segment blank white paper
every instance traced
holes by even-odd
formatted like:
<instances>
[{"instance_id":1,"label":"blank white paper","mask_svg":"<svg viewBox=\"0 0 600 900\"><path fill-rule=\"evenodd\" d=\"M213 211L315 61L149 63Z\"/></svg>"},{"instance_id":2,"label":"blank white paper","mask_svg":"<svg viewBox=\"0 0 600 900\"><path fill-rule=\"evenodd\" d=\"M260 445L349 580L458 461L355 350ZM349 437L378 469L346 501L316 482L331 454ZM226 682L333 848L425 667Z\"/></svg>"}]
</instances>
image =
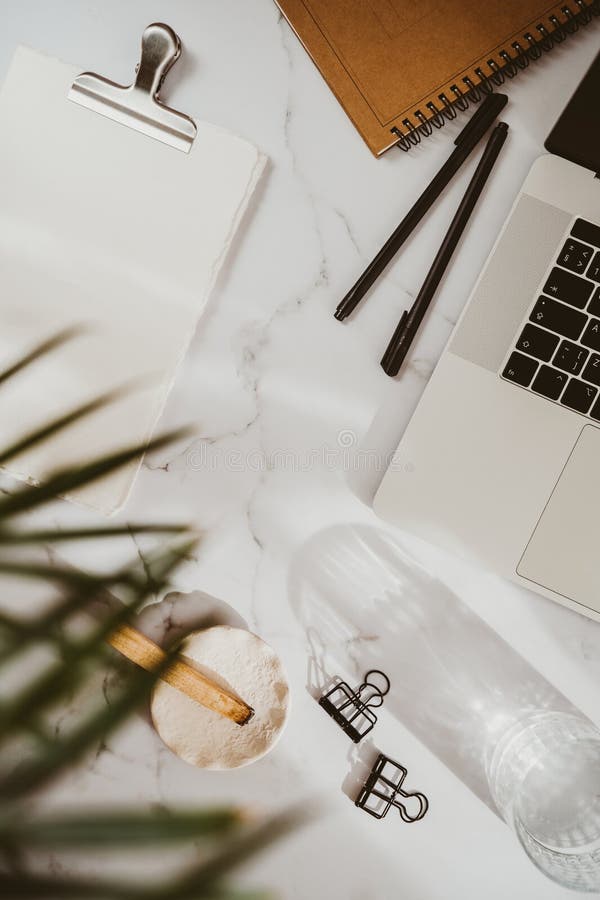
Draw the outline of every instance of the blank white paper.
<instances>
[{"instance_id":1,"label":"blank white paper","mask_svg":"<svg viewBox=\"0 0 600 900\"><path fill-rule=\"evenodd\" d=\"M56 469L150 439L227 249L264 166L265 158L248 142L195 118L199 131L188 155L67 100L74 77L82 70L26 48L18 48L0 95L0 367L62 328L81 324L87 331L0 388L0 447L81 403L137 378L146 385L42 446L28 450L7 467L21 480L40 482ZM139 462L76 493L73 498L108 514L126 502Z\"/></svg>"}]
</instances>

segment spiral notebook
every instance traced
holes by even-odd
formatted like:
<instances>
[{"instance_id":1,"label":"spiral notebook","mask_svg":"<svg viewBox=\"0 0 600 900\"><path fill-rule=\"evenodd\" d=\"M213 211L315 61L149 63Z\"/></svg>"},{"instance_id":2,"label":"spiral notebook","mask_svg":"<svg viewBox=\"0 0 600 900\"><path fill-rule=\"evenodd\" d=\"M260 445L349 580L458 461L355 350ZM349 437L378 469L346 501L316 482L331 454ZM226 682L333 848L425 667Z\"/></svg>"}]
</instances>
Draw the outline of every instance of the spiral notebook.
<instances>
[{"instance_id":1,"label":"spiral notebook","mask_svg":"<svg viewBox=\"0 0 600 900\"><path fill-rule=\"evenodd\" d=\"M457 115L457 109L463 109L516 74L600 13L600 0L577 0L549 5L538 0L486 0L378 0L276 0L281 9L372 152L378 156L395 144L406 150Z\"/></svg>"}]
</instances>

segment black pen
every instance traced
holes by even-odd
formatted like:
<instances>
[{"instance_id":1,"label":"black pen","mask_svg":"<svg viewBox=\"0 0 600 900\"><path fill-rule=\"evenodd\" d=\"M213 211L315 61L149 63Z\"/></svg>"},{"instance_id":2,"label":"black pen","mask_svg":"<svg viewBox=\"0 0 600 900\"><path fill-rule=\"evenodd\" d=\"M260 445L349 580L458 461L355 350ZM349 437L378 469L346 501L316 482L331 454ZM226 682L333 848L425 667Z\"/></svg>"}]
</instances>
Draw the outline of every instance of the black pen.
<instances>
[{"instance_id":1,"label":"black pen","mask_svg":"<svg viewBox=\"0 0 600 900\"><path fill-rule=\"evenodd\" d=\"M398 373L446 269L496 161L507 136L508 125L501 121L495 127L488 141L478 165L438 252L415 301L409 311L404 311L381 362L381 366L388 375L393 376Z\"/></svg>"},{"instance_id":2,"label":"black pen","mask_svg":"<svg viewBox=\"0 0 600 900\"><path fill-rule=\"evenodd\" d=\"M456 138L454 142L456 147L404 218L355 284L339 304L334 314L336 319L342 321L353 311L372 285L383 271L471 153L507 103L506 95L494 93L487 97Z\"/></svg>"}]
</instances>

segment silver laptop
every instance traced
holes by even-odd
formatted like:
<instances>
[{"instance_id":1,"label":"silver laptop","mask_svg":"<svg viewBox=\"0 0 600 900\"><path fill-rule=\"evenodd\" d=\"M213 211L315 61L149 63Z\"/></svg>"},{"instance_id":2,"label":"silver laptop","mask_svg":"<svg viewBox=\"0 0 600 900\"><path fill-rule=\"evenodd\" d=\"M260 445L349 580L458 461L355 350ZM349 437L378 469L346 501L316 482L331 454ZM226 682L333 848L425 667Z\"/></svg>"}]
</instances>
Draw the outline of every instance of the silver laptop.
<instances>
[{"instance_id":1,"label":"silver laptop","mask_svg":"<svg viewBox=\"0 0 600 900\"><path fill-rule=\"evenodd\" d=\"M554 155L544 155L535 162L492 251L375 498L375 509L382 517L474 560L533 590L600 621L600 181L591 170Z\"/></svg>"}]
</instances>

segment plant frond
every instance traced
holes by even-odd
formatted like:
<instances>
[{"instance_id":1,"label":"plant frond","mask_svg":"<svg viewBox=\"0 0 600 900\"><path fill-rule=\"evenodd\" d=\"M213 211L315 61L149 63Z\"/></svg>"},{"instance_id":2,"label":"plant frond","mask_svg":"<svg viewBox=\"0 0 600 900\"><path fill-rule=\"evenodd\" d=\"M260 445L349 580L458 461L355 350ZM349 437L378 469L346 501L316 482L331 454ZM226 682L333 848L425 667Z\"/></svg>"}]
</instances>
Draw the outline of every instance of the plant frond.
<instances>
[{"instance_id":1,"label":"plant frond","mask_svg":"<svg viewBox=\"0 0 600 900\"><path fill-rule=\"evenodd\" d=\"M199 864L188 871L186 875L160 892L155 893L154 900L192 900L197 897L209 897L215 895L215 890L232 871L253 856L294 829L306 815L297 810L292 810L273 817L253 827L247 827L239 833L234 833L228 842L224 843Z\"/></svg>"},{"instance_id":2,"label":"plant frond","mask_svg":"<svg viewBox=\"0 0 600 900\"><path fill-rule=\"evenodd\" d=\"M104 810L88 810L85 815L54 815L50 817L31 819L0 818L0 846L8 846L16 841L22 846L52 848L63 847L72 848L109 846L118 849L129 849L133 845L148 846L155 843L166 844L199 839L213 841L241 826L242 818L239 812L229 808L171 812L166 811L150 812L122 809L108 813Z\"/></svg>"},{"instance_id":3,"label":"plant frond","mask_svg":"<svg viewBox=\"0 0 600 900\"><path fill-rule=\"evenodd\" d=\"M0 373L0 385L2 384L43 356L83 333L85 329L81 326L77 326L64 329L47 339L41 342L6 369Z\"/></svg>"},{"instance_id":4,"label":"plant frond","mask_svg":"<svg viewBox=\"0 0 600 900\"><path fill-rule=\"evenodd\" d=\"M0 873L0 896L9 900L59 900L131 900L137 900L139 893L134 890L129 890L127 885L103 882L92 879L46 875L39 875L26 872L12 873Z\"/></svg>"},{"instance_id":5,"label":"plant frond","mask_svg":"<svg viewBox=\"0 0 600 900\"><path fill-rule=\"evenodd\" d=\"M32 709L36 718L80 679L81 668L98 654L106 651L105 641L116 630L131 619L153 590L166 586L170 574L196 542L186 542L179 547L170 549L156 558L152 564L156 571L155 578L134 591L131 599L118 607L103 619L84 640L63 646L61 660L52 668L43 672L11 701L0 706L0 743L12 736L11 729L27 726Z\"/></svg>"},{"instance_id":6,"label":"plant frond","mask_svg":"<svg viewBox=\"0 0 600 900\"><path fill-rule=\"evenodd\" d=\"M50 564L21 558L19 547L32 548L64 542L123 537L136 534L189 535L187 527L178 524L120 525L61 529L14 526L14 519L96 481L153 451L193 433L191 429L180 429L148 441L56 470L39 486L24 485L0 499L0 574L33 579L59 587L61 599L34 620L0 613L0 665L5 665L38 641L55 648L59 660L40 676L36 672L20 692L0 705L0 743L25 733L32 755L23 754L18 767L0 773L0 896L15 900L266 900L266 894L228 888L230 871L294 827L303 816L291 811L250 827L235 809L218 809L145 812L120 809L58 815L31 815L31 795L51 782L117 729L145 699L177 654L176 648L167 651L160 666L149 673L128 663L128 678L101 709L85 709L68 731L58 734L49 715L55 703L86 679L92 666L101 660L117 667L119 658L105 641L134 615L149 596L167 585L173 570L198 542L194 538L154 553L141 565L139 559L104 575L81 572L58 561ZM199 842L202 854L197 864L169 882L105 880L53 873L39 875L27 869L29 851L43 849L136 848L187 842ZM0 451L0 465L43 443L99 410L123 393L123 388L90 400L18 437ZM61 331L39 344L0 373L0 387L36 361L82 333L83 327ZM82 637L72 637L71 617L104 599L93 611L98 620ZM109 591L117 587L125 590L126 602L116 601ZM21 555L35 556L30 549Z\"/></svg>"},{"instance_id":7,"label":"plant frond","mask_svg":"<svg viewBox=\"0 0 600 900\"><path fill-rule=\"evenodd\" d=\"M133 568L130 563L127 567L99 576L91 576L68 567L62 569L66 574L73 573L73 579L66 586L70 588L65 597L45 613L32 620L25 620L0 613L0 627L12 633L18 638L0 649L0 666L5 664L34 641L51 640L55 639L53 631L64 623L72 613L85 610L89 605L97 601L106 599L108 609L114 605L115 599L109 592L115 586L139 586L148 582L147 576L141 579L137 562ZM31 573L23 572L24 577ZM39 572L41 578L44 572Z\"/></svg>"},{"instance_id":8,"label":"plant frond","mask_svg":"<svg viewBox=\"0 0 600 900\"><path fill-rule=\"evenodd\" d=\"M32 792L39 789L56 777L68 766L73 764L100 739L104 739L118 727L149 695L158 677L173 661L175 653L167 653L162 665L152 672L137 670L132 673L128 684L110 705L88 717L62 741L58 741L50 748L46 748L44 754L20 766L14 771L0 780L0 798L11 800L21 799Z\"/></svg>"},{"instance_id":9,"label":"plant frond","mask_svg":"<svg viewBox=\"0 0 600 900\"><path fill-rule=\"evenodd\" d=\"M152 534L179 534L188 531L188 526L180 523L148 524L148 525L133 523L127 525L105 526L88 528L84 527L77 529L45 529L26 531L0 530L0 545L43 544L51 544L63 542L110 538L125 536Z\"/></svg>"},{"instance_id":10,"label":"plant frond","mask_svg":"<svg viewBox=\"0 0 600 900\"><path fill-rule=\"evenodd\" d=\"M0 465L4 465L11 459L30 448L49 439L49 438L102 408L107 405L119 395L119 391L112 391L78 406L67 413L30 432L0 451Z\"/></svg>"},{"instance_id":11,"label":"plant frond","mask_svg":"<svg viewBox=\"0 0 600 900\"><path fill-rule=\"evenodd\" d=\"M76 467L69 467L56 472L40 485L28 485L0 500L0 521L41 506L79 488L94 482L140 457L145 453L165 446L192 433L191 429L178 429L153 439L144 445L136 445L112 454L105 455Z\"/></svg>"},{"instance_id":12,"label":"plant frond","mask_svg":"<svg viewBox=\"0 0 600 900\"><path fill-rule=\"evenodd\" d=\"M35 560L28 560L14 561L0 558L0 574L4 574L27 579L40 580L50 583L55 583L70 589L83 589L92 588L96 591L101 590L105 580L105 576L88 573L69 566L63 566L57 563L40 563ZM124 584L134 580L135 576L133 570L122 570L121 577Z\"/></svg>"}]
</instances>

